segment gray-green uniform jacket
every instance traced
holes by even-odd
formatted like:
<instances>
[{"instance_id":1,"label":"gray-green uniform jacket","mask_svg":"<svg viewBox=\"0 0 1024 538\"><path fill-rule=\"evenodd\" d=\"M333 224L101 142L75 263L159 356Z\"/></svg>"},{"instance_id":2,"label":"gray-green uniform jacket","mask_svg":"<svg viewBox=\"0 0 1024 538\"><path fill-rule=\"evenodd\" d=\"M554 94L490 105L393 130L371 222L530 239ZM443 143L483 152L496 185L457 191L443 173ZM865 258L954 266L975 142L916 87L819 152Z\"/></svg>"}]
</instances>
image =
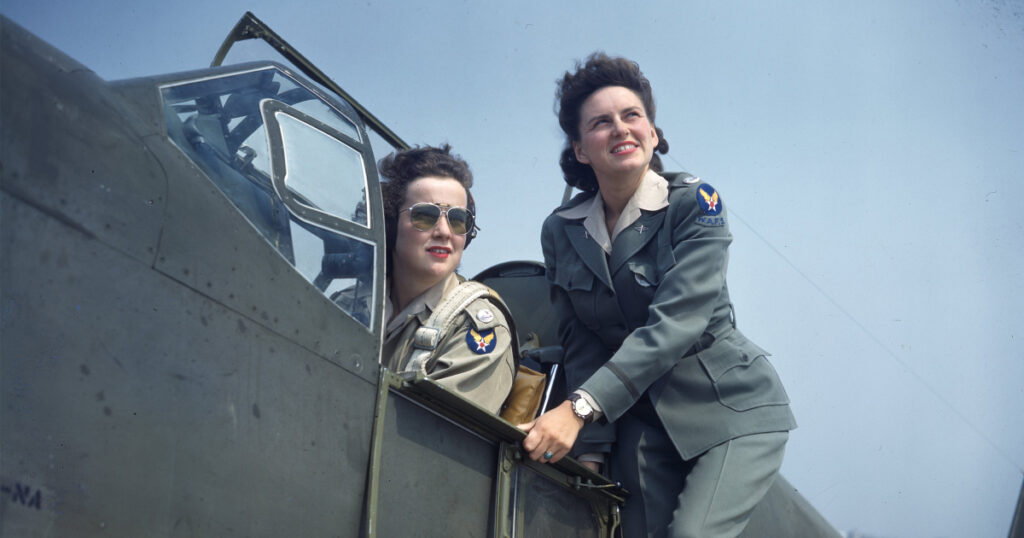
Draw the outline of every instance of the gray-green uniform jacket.
<instances>
[{"instance_id":1,"label":"gray-green uniform jacket","mask_svg":"<svg viewBox=\"0 0 1024 538\"><path fill-rule=\"evenodd\" d=\"M568 388L588 391L603 412L604 419L583 429L575 452L609 451L615 431L607 422L615 422L647 391L657 413L681 456L688 460L725 441L748 434L790 430L796 426L785 390L764 351L736 330L726 283L727 250L731 237L719 194L710 186L687 174L662 174L669 182L669 207L656 211L643 211L640 218L615 238L610 256L587 234L581 219L567 219L554 213L546 219L542 232L542 244L553 305L560 319L559 334L564 349ZM583 192L557 211L577 205L595 195Z\"/></svg>"},{"instance_id":2,"label":"gray-green uniform jacket","mask_svg":"<svg viewBox=\"0 0 1024 538\"><path fill-rule=\"evenodd\" d=\"M478 298L470 303L461 314L461 321L440 342L436 362L427 373L429 377L459 395L494 413L498 413L511 389L516 367L514 361L509 328L501 309L492 304L488 298ZM424 324L442 299L459 285L458 277L452 274L419 297L388 324L381 357L383 364L393 371L402 372L408 362L413 350L413 341L416 330Z\"/></svg>"}]
</instances>

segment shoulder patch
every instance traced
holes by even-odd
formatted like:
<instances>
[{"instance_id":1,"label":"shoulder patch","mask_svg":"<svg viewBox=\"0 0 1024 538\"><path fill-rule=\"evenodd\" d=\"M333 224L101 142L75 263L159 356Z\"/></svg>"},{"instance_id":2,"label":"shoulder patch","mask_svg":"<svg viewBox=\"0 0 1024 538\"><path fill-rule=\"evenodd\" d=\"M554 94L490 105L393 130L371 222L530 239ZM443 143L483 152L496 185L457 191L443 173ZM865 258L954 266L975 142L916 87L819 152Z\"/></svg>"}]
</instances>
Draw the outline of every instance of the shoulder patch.
<instances>
[{"instance_id":1,"label":"shoulder patch","mask_svg":"<svg viewBox=\"0 0 1024 538\"><path fill-rule=\"evenodd\" d=\"M696 195L698 204L704 215L697 217L697 224L713 227L718 226L724 226L725 222L725 218L721 215L724 207L719 194L711 185L704 183L698 187Z\"/></svg>"},{"instance_id":2,"label":"shoulder patch","mask_svg":"<svg viewBox=\"0 0 1024 538\"><path fill-rule=\"evenodd\" d=\"M467 345L472 352L479 354L485 354L494 350L497 343L497 337L495 331L492 329L477 331L473 329L467 329L466 338Z\"/></svg>"},{"instance_id":3,"label":"shoulder patch","mask_svg":"<svg viewBox=\"0 0 1024 538\"><path fill-rule=\"evenodd\" d=\"M718 192L710 185L705 183L698 188L697 193L697 200L700 207L704 214L710 216L718 216L722 211L722 204Z\"/></svg>"}]
</instances>

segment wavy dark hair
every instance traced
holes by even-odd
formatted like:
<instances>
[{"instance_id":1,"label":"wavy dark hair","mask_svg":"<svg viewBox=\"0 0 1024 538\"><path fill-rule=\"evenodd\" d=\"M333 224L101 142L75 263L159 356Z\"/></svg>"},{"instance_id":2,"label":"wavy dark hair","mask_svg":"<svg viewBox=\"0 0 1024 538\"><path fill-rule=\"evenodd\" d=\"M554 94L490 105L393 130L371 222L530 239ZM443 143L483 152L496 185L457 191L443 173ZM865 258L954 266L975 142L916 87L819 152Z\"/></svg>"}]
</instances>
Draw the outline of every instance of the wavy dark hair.
<instances>
[{"instance_id":1,"label":"wavy dark hair","mask_svg":"<svg viewBox=\"0 0 1024 538\"><path fill-rule=\"evenodd\" d=\"M458 155L451 153L451 147L448 143L438 147L426 146L418 146L392 153L378 161L378 169L381 176L386 179L381 184L386 236L387 267L390 272L392 265L392 256L397 236L397 220L406 196L409 184L422 177L430 176L456 179L463 187L467 196L467 208L475 217L476 213L475 203L470 190L473 184L473 176L466 161ZM475 223L466 237L466 247L476 234Z\"/></svg>"},{"instance_id":2,"label":"wavy dark hair","mask_svg":"<svg viewBox=\"0 0 1024 538\"><path fill-rule=\"evenodd\" d=\"M658 153L667 154L669 146L661 129L656 126L655 119L656 112L653 94L650 83L640 70L637 63L622 57L610 57L603 52L597 51L590 55L584 63L576 62L575 71L567 71L557 83L556 98L559 123L567 139L560 158L560 164L566 184L584 191L598 191L597 178L591 166L577 161L572 142L580 141L580 110L585 100L596 91L608 86L622 86L634 91L642 101L645 111L657 134L659 141L651 160L650 168L658 173L664 170Z\"/></svg>"}]
</instances>

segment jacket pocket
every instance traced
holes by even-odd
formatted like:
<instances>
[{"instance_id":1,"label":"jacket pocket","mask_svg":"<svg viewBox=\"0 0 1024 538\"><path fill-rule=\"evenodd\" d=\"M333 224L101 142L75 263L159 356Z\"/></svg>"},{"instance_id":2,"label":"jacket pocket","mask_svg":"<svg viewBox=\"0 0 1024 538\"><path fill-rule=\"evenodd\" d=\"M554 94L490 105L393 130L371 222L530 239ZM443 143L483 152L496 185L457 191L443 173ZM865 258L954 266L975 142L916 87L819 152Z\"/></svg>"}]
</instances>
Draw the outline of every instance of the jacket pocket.
<instances>
[{"instance_id":1,"label":"jacket pocket","mask_svg":"<svg viewBox=\"0 0 1024 538\"><path fill-rule=\"evenodd\" d=\"M582 260L576 259L564 264L560 264L557 269L553 283L567 292L568 297L579 320L589 329L593 331L597 330L596 296L594 292L595 280L593 273L583 264Z\"/></svg>"},{"instance_id":2,"label":"jacket pocket","mask_svg":"<svg viewBox=\"0 0 1024 538\"><path fill-rule=\"evenodd\" d=\"M654 263L641 259L631 259L627 264L629 269L633 274L635 282L642 288L656 288L660 282L660 273Z\"/></svg>"},{"instance_id":3,"label":"jacket pocket","mask_svg":"<svg viewBox=\"0 0 1024 538\"><path fill-rule=\"evenodd\" d=\"M582 262L582 260L576 259L557 267L554 283L567 291L588 291L592 290L594 277L590 270Z\"/></svg>"},{"instance_id":4,"label":"jacket pocket","mask_svg":"<svg viewBox=\"0 0 1024 538\"><path fill-rule=\"evenodd\" d=\"M723 405L736 411L745 411L759 407L773 405L785 405L789 403L789 399L775 370L768 360L766 352L750 342L744 342L740 346L729 337L716 343L706 350L699 352L697 357L712 383L719 402Z\"/></svg>"}]
</instances>

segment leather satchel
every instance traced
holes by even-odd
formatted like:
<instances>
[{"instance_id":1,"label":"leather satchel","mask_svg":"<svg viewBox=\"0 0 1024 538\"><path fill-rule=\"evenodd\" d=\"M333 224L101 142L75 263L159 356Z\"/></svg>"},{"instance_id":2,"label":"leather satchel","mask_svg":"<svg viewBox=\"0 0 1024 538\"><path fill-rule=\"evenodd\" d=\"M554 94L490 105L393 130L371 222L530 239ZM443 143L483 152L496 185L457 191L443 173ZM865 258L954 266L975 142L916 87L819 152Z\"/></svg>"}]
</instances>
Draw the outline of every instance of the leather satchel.
<instances>
[{"instance_id":1,"label":"leather satchel","mask_svg":"<svg viewBox=\"0 0 1024 538\"><path fill-rule=\"evenodd\" d=\"M515 377L511 391L502 407L500 417L514 425L518 425L532 421L536 416L541 404L543 395L546 385L546 375L520 364Z\"/></svg>"}]
</instances>

